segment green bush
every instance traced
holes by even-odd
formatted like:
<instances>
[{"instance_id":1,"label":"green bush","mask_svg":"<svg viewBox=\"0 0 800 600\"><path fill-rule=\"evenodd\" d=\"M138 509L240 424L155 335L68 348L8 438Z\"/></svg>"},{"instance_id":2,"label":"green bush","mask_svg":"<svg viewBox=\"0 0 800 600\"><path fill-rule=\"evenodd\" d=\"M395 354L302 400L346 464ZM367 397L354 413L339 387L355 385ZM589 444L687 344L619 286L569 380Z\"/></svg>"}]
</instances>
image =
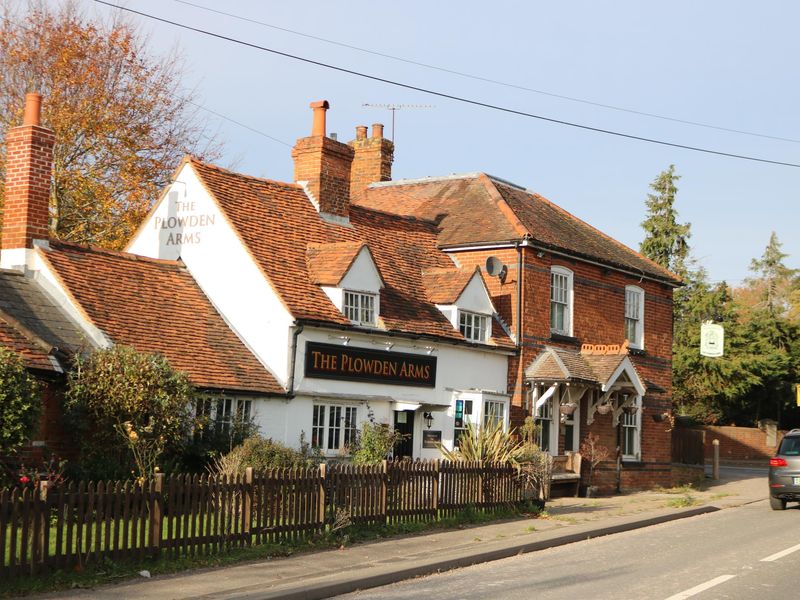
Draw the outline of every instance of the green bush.
<instances>
[{"instance_id":1,"label":"green bush","mask_svg":"<svg viewBox=\"0 0 800 600\"><path fill-rule=\"evenodd\" d=\"M230 452L214 460L213 465L209 469L213 474L224 475L244 474L246 467L252 467L257 472L271 468L292 467L310 467L316 465L319 461L319 456L310 451L301 451L295 450L279 442L257 435L249 438Z\"/></svg>"},{"instance_id":2,"label":"green bush","mask_svg":"<svg viewBox=\"0 0 800 600\"><path fill-rule=\"evenodd\" d=\"M28 441L35 431L41 410L41 403L38 386L35 380L30 376L18 355L4 347L0 347L0 456L9 456L15 454ZM0 471L0 480L4 477Z\"/></svg>"},{"instance_id":3,"label":"green bush","mask_svg":"<svg viewBox=\"0 0 800 600\"><path fill-rule=\"evenodd\" d=\"M352 454L352 459L354 464L372 465L377 464L386 459L395 446L401 442L404 435L384 424L368 421L364 421L355 448Z\"/></svg>"},{"instance_id":4,"label":"green bush","mask_svg":"<svg viewBox=\"0 0 800 600\"><path fill-rule=\"evenodd\" d=\"M130 347L116 346L109 349L98 349L86 358L79 357L69 375L65 404L74 432L80 436L82 462L87 466L103 467L104 472L87 472L91 478L128 478L132 469L138 469L137 477L149 476L154 468L178 456L189 438L190 424L190 407L194 392L186 374L173 369L163 355L140 352ZM142 460L144 451L148 455Z\"/></svg>"}]
</instances>

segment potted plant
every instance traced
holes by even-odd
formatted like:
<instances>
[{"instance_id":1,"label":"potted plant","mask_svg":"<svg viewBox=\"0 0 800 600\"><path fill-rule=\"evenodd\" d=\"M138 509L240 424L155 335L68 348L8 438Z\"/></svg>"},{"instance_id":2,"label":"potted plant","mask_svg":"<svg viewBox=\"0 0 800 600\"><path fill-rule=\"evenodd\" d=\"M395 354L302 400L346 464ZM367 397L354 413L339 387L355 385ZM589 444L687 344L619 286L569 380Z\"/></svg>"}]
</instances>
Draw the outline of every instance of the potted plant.
<instances>
[{"instance_id":1,"label":"potted plant","mask_svg":"<svg viewBox=\"0 0 800 600\"><path fill-rule=\"evenodd\" d=\"M607 415L612 409L612 403L606 400L597 405L596 409L599 415Z\"/></svg>"},{"instance_id":2,"label":"potted plant","mask_svg":"<svg viewBox=\"0 0 800 600\"><path fill-rule=\"evenodd\" d=\"M561 414L569 416L573 414L576 410L579 405L575 402L568 402L560 404L559 410Z\"/></svg>"},{"instance_id":3,"label":"potted plant","mask_svg":"<svg viewBox=\"0 0 800 600\"><path fill-rule=\"evenodd\" d=\"M589 467L589 473L585 490L585 497L597 497L599 488L593 485L593 476L595 468L602 462L608 459L609 455L609 451L607 447L600 444L598 434L589 433L580 444L580 452L582 457L587 463Z\"/></svg>"}]
</instances>

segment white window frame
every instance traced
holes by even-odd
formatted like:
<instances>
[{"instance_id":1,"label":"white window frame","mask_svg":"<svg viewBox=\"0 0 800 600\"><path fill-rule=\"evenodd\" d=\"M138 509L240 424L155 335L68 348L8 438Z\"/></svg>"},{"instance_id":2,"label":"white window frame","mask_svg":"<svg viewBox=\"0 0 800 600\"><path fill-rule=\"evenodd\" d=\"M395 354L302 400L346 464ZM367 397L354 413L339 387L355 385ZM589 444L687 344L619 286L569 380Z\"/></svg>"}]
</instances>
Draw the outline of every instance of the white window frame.
<instances>
[{"instance_id":1,"label":"white window frame","mask_svg":"<svg viewBox=\"0 0 800 600\"><path fill-rule=\"evenodd\" d=\"M494 399L487 399L483 401L482 426L486 427L490 422L490 420L496 422L499 420L502 424L503 431L507 430L507 417L508 409L506 401Z\"/></svg>"},{"instance_id":2,"label":"white window frame","mask_svg":"<svg viewBox=\"0 0 800 600\"><path fill-rule=\"evenodd\" d=\"M458 315L459 330L467 341L483 343L487 342L490 325L489 316L484 314L459 310Z\"/></svg>"},{"instance_id":3,"label":"white window frame","mask_svg":"<svg viewBox=\"0 0 800 600\"><path fill-rule=\"evenodd\" d=\"M208 394L199 396L194 399L194 414L197 419L208 418L208 428L220 428L222 432L226 433L230 431L234 415L238 418L250 419L252 415L252 399L218 395Z\"/></svg>"},{"instance_id":4,"label":"white window frame","mask_svg":"<svg viewBox=\"0 0 800 600\"><path fill-rule=\"evenodd\" d=\"M557 412L555 409L555 401L558 394L554 394L540 405L534 416L534 424L539 427L535 440L538 447L554 456L558 454L558 423ZM545 436L548 442L546 449L544 442Z\"/></svg>"},{"instance_id":5,"label":"white window frame","mask_svg":"<svg viewBox=\"0 0 800 600\"><path fill-rule=\"evenodd\" d=\"M573 272L565 267L557 266L551 267L550 288L550 330L552 334L571 336L573 335L573 307L574 303L573 280ZM563 324L561 328L556 327L554 323L555 310L557 306L564 307ZM556 286L557 283L563 283L563 286Z\"/></svg>"},{"instance_id":6,"label":"white window frame","mask_svg":"<svg viewBox=\"0 0 800 600\"><path fill-rule=\"evenodd\" d=\"M356 441L358 433L358 406L354 405L315 402L312 409L311 446L319 449L325 454L336 454L352 446Z\"/></svg>"},{"instance_id":7,"label":"white window frame","mask_svg":"<svg viewBox=\"0 0 800 600\"><path fill-rule=\"evenodd\" d=\"M342 312L353 324L374 326L377 322L379 304L377 294L344 289L342 297Z\"/></svg>"},{"instance_id":8,"label":"white window frame","mask_svg":"<svg viewBox=\"0 0 800 600\"><path fill-rule=\"evenodd\" d=\"M644 290L636 286L628 285L625 289L624 335L628 340L630 348L640 349L644 349L644 320L645 298ZM633 330L633 340L629 336L629 324L632 324Z\"/></svg>"},{"instance_id":9,"label":"white window frame","mask_svg":"<svg viewBox=\"0 0 800 600\"><path fill-rule=\"evenodd\" d=\"M636 396L633 404L639 408L634 414L628 414L623 411L619 418L620 434L620 448L623 461L639 461L641 454L641 397ZM629 447L627 434L631 435L631 443L632 447ZM620 397L620 403L624 399Z\"/></svg>"}]
</instances>

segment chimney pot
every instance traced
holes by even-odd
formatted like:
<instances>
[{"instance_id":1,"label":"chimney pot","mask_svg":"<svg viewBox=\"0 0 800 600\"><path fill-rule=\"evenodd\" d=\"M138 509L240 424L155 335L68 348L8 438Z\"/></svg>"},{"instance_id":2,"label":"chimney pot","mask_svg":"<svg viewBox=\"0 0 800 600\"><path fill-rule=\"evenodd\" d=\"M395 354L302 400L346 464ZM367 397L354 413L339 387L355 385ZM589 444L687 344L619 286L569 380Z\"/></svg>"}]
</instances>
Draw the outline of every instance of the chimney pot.
<instances>
[{"instance_id":1,"label":"chimney pot","mask_svg":"<svg viewBox=\"0 0 800 600\"><path fill-rule=\"evenodd\" d=\"M42 96L36 92L26 93L23 120L23 126L39 126L40 124L41 104Z\"/></svg>"},{"instance_id":2,"label":"chimney pot","mask_svg":"<svg viewBox=\"0 0 800 600\"><path fill-rule=\"evenodd\" d=\"M367 138L367 126L361 125L356 127L356 139L359 140L363 140Z\"/></svg>"},{"instance_id":3,"label":"chimney pot","mask_svg":"<svg viewBox=\"0 0 800 600\"><path fill-rule=\"evenodd\" d=\"M330 106L327 100L322 100L320 101L313 102L309 105L313 110L313 122L311 135L325 137L326 135L326 112Z\"/></svg>"},{"instance_id":4,"label":"chimney pot","mask_svg":"<svg viewBox=\"0 0 800 600\"><path fill-rule=\"evenodd\" d=\"M383 133L384 125L379 123L378 123L372 125L372 137L375 138L383 138Z\"/></svg>"}]
</instances>

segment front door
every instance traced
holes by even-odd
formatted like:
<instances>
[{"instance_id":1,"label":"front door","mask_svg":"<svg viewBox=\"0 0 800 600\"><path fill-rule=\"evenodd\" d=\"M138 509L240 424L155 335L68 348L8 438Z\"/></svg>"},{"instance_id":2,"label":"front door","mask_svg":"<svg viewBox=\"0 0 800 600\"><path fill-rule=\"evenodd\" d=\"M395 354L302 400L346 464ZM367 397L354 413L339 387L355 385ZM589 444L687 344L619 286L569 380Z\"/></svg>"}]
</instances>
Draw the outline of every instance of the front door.
<instances>
[{"instance_id":1,"label":"front door","mask_svg":"<svg viewBox=\"0 0 800 600\"><path fill-rule=\"evenodd\" d=\"M402 458L406 457L411 458L413 454L413 439L415 411L409 410L403 411L394 411L394 429L403 435L403 440L394 448L394 458Z\"/></svg>"}]
</instances>

